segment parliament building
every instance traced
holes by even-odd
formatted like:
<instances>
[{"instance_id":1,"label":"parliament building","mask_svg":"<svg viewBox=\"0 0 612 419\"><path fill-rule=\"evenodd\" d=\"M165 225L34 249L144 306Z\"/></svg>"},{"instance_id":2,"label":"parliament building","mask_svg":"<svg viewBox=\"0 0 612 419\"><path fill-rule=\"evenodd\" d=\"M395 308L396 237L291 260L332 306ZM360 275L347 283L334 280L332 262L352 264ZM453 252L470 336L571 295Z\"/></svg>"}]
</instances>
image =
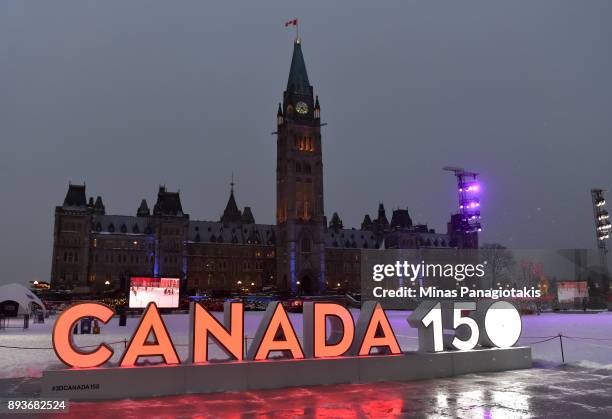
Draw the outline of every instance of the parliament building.
<instances>
[{"instance_id":1,"label":"parliament building","mask_svg":"<svg viewBox=\"0 0 612 419\"><path fill-rule=\"evenodd\" d=\"M320 105L308 78L300 40L296 39L294 46L287 87L277 113L276 225L257 224L250 207L238 208L232 184L228 201L219 220L211 221L193 220L183 209L179 193L160 186L152 211L146 200L142 200L134 215L107 215L101 196L87 198L85 185L70 184L62 205L55 208L55 216L51 280L52 288L78 291L83 293L127 289L130 277L141 276L180 278L184 290L191 294L214 290L245 290L256 291L271 288L305 294L319 294L326 291L360 291L360 262L362 249L435 248L477 248L478 234L463 234L459 215L453 215L447 225L447 233L438 233L424 225L414 225L407 209L394 210L389 221L383 204L379 203L377 213L372 216L366 214L360 228L345 228L339 214L334 212L328 221L324 211L323 170L323 146L325 142L321 135Z\"/></svg>"}]
</instances>

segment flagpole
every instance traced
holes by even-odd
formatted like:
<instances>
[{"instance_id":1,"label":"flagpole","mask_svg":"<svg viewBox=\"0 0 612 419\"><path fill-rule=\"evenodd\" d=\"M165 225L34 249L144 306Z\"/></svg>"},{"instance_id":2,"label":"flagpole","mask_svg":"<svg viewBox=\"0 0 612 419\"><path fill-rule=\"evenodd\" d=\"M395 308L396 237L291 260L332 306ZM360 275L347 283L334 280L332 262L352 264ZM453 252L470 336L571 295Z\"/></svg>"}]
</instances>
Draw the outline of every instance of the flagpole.
<instances>
[{"instance_id":1,"label":"flagpole","mask_svg":"<svg viewBox=\"0 0 612 419\"><path fill-rule=\"evenodd\" d=\"M296 42L300 42L299 37L299 21L296 17L295 19L296 23L295 28L296 26Z\"/></svg>"}]
</instances>

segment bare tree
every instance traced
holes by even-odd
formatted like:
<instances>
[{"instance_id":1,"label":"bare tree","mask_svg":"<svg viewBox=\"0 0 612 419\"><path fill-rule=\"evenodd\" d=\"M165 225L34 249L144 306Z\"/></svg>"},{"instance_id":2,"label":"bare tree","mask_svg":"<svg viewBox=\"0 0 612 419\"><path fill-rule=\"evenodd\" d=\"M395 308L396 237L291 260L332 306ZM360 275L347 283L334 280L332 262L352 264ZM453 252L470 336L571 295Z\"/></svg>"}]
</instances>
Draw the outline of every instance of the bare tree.
<instances>
[{"instance_id":1,"label":"bare tree","mask_svg":"<svg viewBox=\"0 0 612 419\"><path fill-rule=\"evenodd\" d=\"M516 263L513 253L501 244L493 243L486 243L481 246L480 250L482 262L486 261L487 265L486 271L490 280L489 287L496 287L498 283L503 284L511 284L513 281L513 274Z\"/></svg>"}]
</instances>

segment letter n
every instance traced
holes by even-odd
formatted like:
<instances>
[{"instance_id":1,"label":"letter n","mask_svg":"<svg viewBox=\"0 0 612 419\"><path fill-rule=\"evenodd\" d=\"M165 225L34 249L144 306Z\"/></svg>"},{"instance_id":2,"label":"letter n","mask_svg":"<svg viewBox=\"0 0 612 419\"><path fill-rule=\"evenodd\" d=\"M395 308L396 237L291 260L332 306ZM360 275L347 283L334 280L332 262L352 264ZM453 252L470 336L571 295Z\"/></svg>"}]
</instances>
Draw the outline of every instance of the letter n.
<instances>
[{"instance_id":1,"label":"letter n","mask_svg":"<svg viewBox=\"0 0 612 419\"><path fill-rule=\"evenodd\" d=\"M190 307L191 320L190 353L190 358L193 363L202 363L210 361L210 354L208 350L209 338L213 338L226 355L231 359L240 361L243 359L244 347L244 312L243 303L239 302L224 302L224 322L222 324L200 304L193 302Z\"/></svg>"}]
</instances>

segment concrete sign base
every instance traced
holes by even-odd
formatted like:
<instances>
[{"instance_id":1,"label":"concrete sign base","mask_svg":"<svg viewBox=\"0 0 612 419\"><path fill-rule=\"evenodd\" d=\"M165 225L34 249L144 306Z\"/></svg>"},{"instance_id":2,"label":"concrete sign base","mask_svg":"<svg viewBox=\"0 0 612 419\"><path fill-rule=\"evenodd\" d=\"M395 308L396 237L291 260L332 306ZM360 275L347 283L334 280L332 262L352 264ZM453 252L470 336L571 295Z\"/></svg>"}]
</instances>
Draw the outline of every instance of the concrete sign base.
<instances>
[{"instance_id":1,"label":"concrete sign base","mask_svg":"<svg viewBox=\"0 0 612 419\"><path fill-rule=\"evenodd\" d=\"M470 373L489 372L528 368L532 366L531 347L516 347L505 349L486 349L432 353L409 352L401 355L389 355L316 359L225 362L205 364L188 364L173 366L114 367L104 368L52 370L43 372L42 385L43 396L71 400L101 400L234 391L240 391L348 383L368 383L380 381L405 381L448 377Z\"/></svg>"}]
</instances>

